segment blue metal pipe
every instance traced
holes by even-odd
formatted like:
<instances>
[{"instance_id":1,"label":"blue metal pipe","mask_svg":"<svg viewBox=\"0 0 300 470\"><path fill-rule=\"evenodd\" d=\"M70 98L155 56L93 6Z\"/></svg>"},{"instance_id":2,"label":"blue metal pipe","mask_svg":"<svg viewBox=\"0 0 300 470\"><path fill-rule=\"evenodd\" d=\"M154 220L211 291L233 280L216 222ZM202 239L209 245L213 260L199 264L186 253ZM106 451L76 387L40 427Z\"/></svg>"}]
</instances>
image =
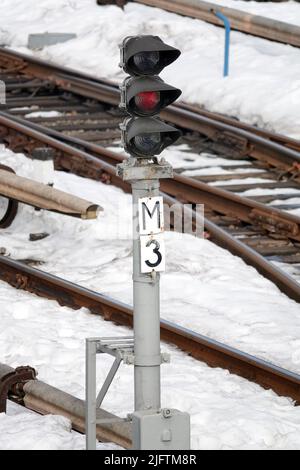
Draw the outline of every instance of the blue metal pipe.
<instances>
[{"instance_id":1,"label":"blue metal pipe","mask_svg":"<svg viewBox=\"0 0 300 470\"><path fill-rule=\"evenodd\" d=\"M229 63L230 45L230 41L231 25L229 19L223 14L219 12L215 11L214 10L215 15L224 22L225 32L225 47L224 68L224 72L223 74L226 78L229 74Z\"/></svg>"}]
</instances>

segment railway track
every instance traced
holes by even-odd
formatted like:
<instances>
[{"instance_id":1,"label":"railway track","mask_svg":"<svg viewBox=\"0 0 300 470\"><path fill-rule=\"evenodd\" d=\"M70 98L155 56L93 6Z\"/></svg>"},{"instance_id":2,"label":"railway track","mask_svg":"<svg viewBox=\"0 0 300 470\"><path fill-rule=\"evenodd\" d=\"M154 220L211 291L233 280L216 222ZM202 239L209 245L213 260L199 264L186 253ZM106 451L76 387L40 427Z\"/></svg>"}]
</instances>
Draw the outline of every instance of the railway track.
<instances>
[{"instance_id":1,"label":"railway track","mask_svg":"<svg viewBox=\"0 0 300 470\"><path fill-rule=\"evenodd\" d=\"M144 5L161 9L188 17L199 19L218 26L224 26L223 22L216 16L216 12L222 13L229 19L232 29L281 43L289 44L300 48L300 30L299 26L268 18L252 14L236 9L227 7L220 5L216 2L210 2L198 0L130 0ZM122 0L122 4L127 3L126 0ZM114 2L118 4L118 0Z\"/></svg>"},{"instance_id":2,"label":"railway track","mask_svg":"<svg viewBox=\"0 0 300 470\"><path fill-rule=\"evenodd\" d=\"M165 119L183 128L184 135L179 148L183 155L182 162L174 178L163 183L162 188L166 202L171 205L175 202L204 203L207 207L205 224L212 240L240 256L274 282L293 299L300 301L300 288L298 282L270 262L269 257L274 255L292 264L294 258L298 262L298 244L300 240L299 218L285 210L274 208L252 198L241 197L241 193L257 187L255 181L250 189L247 179L249 175L263 172L271 189L288 189L293 194L297 194L299 182L300 144L296 141L245 125L227 117L213 114L186 104L171 107L162 114ZM119 100L118 90L115 85L99 80L93 80L85 75L5 50L0 50L0 79L5 81L7 89L7 101L0 114L0 140L14 151L30 155L34 148L43 146L50 147L55 151L55 162L56 168L115 185L129 192L129 186L116 176L115 167L124 157L117 151L120 137L118 126L122 116L116 106ZM300 394L300 376L169 322L161 321L161 338L174 344L194 357L214 367L222 367L281 395L291 397L298 405ZM59 302L74 309L85 307L111 321L132 327L132 309L128 306L69 282L5 257L0 257L0 278L13 286ZM211 176L210 165L200 167L208 170L206 174L185 176L185 171L196 171L200 160L196 155L204 151L222 158L222 168L227 171L225 180L222 173ZM229 182L246 169L246 173L236 189L210 184L218 181ZM269 196L268 204L277 198L278 194ZM195 166L191 160L196 156ZM212 161L218 157L211 156Z\"/></svg>"},{"instance_id":3,"label":"railway track","mask_svg":"<svg viewBox=\"0 0 300 470\"><path fill-rule=\"evenodd\" d=\"M296 301L300 300L299 272L300 262L299 244L300 238L299 217L290 212L300 208L299 197L300 142L250 126L228 117L211 113L194 106L182 104L171 106L161 114L163 118L182 128L184 134L179 146L173 148L180 153L180 160L174 180L168 180L163 183L162 190L166 195L166 201L173 202L175 198L183 203L205 203L206 228L212 240L245 260L273 282L284 292ZM42 145L52 147L55 151L56 168L72 172L118 186L127 191L131 190L115 174L115 165L124 158L118 151L120 137L119 126L122 116L116 105L119 101L119 91L115 85L103 80L93 79L87 75L0 48L0 79L5 80L7 91L7 102L0 115L0 140L14 151L30 155L34 148Z\"/></svg>"},{"instance_id":4,"label":"railway track","mask_svg":"<svg viewBox=\"0 0 300 470\"><path fill-rule=\"evenodd\" d=\"M213 367L223 368L250 381L254 382L267 389L271 389L279 395L292 398L296 404L300 405L300 376L270 363L182 327L166 320L161 320L161 339L176 346L196 359L204 362ZM100 315L105 319L131 328L133 323L133 311L131 307L108 297L27 265L22 262L5 257L0 254L0 279L19 289L50 299L55 300L61 305L76 309L83 307L88 308L92 313Z\"/></svg>"}]
</instances>

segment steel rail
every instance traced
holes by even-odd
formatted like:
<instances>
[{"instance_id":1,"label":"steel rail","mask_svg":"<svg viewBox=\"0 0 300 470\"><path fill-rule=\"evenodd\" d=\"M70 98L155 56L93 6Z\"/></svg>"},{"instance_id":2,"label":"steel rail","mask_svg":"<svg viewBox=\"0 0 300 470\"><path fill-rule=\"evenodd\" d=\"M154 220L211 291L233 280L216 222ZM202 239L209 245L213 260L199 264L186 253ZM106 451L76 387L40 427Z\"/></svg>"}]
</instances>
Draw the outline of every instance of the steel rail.
<instances>
[{"instance_id":1,"label":"steel rail","mask_svg":"<svg viewBox=\"0 0 300 470\"><path fill-rule=\"evenodd\" d=\"M65 417L71 421L72 429L81 433L85 433L85 402L65 392L37 379L33 379L25 382L15 382L13 387L8 390L8 399L37 413L44 415L60 415ZM101 408L97 412L99 419L108 420L115 420L115 422L98 425L96 429L97 439L102 442L113 442L125 448L131 448L131 424L121 421L119 417L108 412ZM17 370L16 370L5 364L0 364L0 388L1 382L9 373L12 377Z\"/></svg>"},{"instance_id":2,"label":"steel rail","mask_svg":"<svg viewBox=\"0 0 300 470\"><path fill-rule=\"evenodd\" d=\"M282 43L300 47L300 27L295 25L249 13L235 9L222 6L217 4L199 0L130 0L148 6L159 8L171 12L205 21L218 26L223 26L222 22L215 14L216 10L228 18L233 29L256 36Z\"/></svg>"},{"instance_id":3,"label":"steel rail","mask_svg":"<svg viewBox=\"0 0 300 470\"><path fill-rule=\"evenodd\" d=\"M178 105L181 109L185 109L194 113L199 114L202 116L207 117L213 120L222 122L229 125L258 135L268 140L276 142L276 143L293 149L300 153L300 141L297 140L290 137L269 131L266 129L261 128L242 122L235 118L224 115L214 112L209 111L199 106L183 102Z\"/></svg>"},{"instance_id":4,"label":"steel rail","mask_svg":"<svg viewBox=\"0 0 300 470\"><path fill-rule=\"evenodd\" d=\"M192 178L186 177L175 173L173 180L166 180L161 183L162 190L169 194L187 202L198 204L204 204L219 212L227 215L236 217L245 222L259 225L264 229L272 233L276 232L295 240L300 241L300 218L252 200L212 186ZM29 122L21 118L15 117L0 112L0 127L2 117L34 130L40 133L59 140L75 147L79 146L86 151L91 151L105 161L110 164L116 165L122 161L124 157L111 151L108 151L99 145L91 144L80 139L66 136L59 132L41 125Z\"/></svg>"},{"instance_id":5,"label":"steel rail","mask_svg":"<svg viewBox=\"0 0 300 470\"><path fill-rule=\"evenodd\" d=\"M93 156L85 152L52 137L44 134L31 127L26 126L15 120L0 113L0 135L3 140L3 125L13 129L17 132L27 136L28 141L21 141L17 147L17 151L23 150L29 154L36 142L50 146L58 151L58 155L55 160L57 168L73 172L80 175L89 177L106 183L110 183L122 189L127 192L131 191L130 186L121 179L115 174L114 164L123 160L122 156L106 149L99 147L101 154L101 158ZM290 276L274 265L266 261L263 257L240 241L230 235L209 220L205 220L205 226L210 233L212 241L221 246L229 250L231 253L240 257L248 264L256 268L259 272L277 285L280 290L296 301L300 303L300 285ZM198 182L191 180L196 186L190 188L188 184L183 186L184 196L190 202L202 203L199 197ZM186 178L176 175L176 181L168 180L162 183L162 190L170 191L173 195L178 195L179 191L176 184L182 183ZM262 214L259 210L255 209L254 213L254 220L258 220ZM172 204L179 202L171 198ZM264 224L267 222L267 217L265 212ZM224 194L222 191L219 201L223 198Z\"/></svg>"},{"instance_id":6,"label":"steel rail","mask_svg":"<svg viewBox=\"0 0 300 470\"><path fill-rule=\"evenodd\" d=\"M196 131L217 143L237 150L242 156L246 155L257 159L286 172L290 172L300 180L299 172L300 160L300 143L290 138L256 128L227 117L205 111L200 108L183 103L170 106L160 114L162 118L179 126L184 129ZM0 48L0 64L13 67L21 73L46 80L54 83L64 90L103 102L112 105L118 105L120 93L116 85L106 80L100 80L80 72L9 50Z\"/></svg>"},{"instance_id":7,"label":"steel rail","mask_svg":"<svg viewBox=\"0 0 300 470\"><path fill-rule=\"evenodd\" d=\"M264 360L243 352L168 321L161 319L161 334L162 340L175 345L196 359L204 362L213 367L220 367L228 370L232 373L254 382L267 389L271 389L281 396L291 397L296 403L300 405L300 376L295 373L274 365ZM131 328L133 324L133 311L131 307L123 303L73 283L6 257L0 256L0 278L12 286L49 299L55 300L61 305L76 309L84 307L89 309L92 313L101 315L105 319Z\"/></svg>"}]
</instances>

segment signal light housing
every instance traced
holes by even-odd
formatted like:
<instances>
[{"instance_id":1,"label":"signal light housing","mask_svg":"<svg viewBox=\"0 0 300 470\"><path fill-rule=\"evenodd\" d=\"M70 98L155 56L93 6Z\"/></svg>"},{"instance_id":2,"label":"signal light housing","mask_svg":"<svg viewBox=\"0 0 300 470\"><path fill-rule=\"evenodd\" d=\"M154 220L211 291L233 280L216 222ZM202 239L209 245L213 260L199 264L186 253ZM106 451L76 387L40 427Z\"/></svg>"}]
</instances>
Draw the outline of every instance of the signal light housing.
<instances>
[{"instance_id":1,"label":"signal light housing","mask_svg":"<svg viewBox=\"0 0 300 470\"><path fill-rule=\"evenodd\" d=\"M131 76L126 78L121 88L121 102L120 107L126 110L132 117L125 120L122 126L122 140L125 150L134 157L151 159L159 154L167 147L175 142L180 137L181 132L175 128L154 117L158 115L160 111L175 101L181 94L181 90L167 84L157 76L165 67L175 61L181 55L179 50L166 44L158 36L131 36L126 38L121 46L121 59L120 66Z\"/></svg>"},{"instance_id":2,"label":"signal light housing","mask_svg":"<svg viewBox=\"0 0 300 470\"><path fill-rule=\"evenodd\" d=\"M179 98L182 92L178 89L167 84L158 77L128 77L121 87L121 102L120 107L126 109L129 114L142 117L148 117L156 115L163 109L171 104ZM152 101L153 106L150 106ZM156 96L157 101L154 100Z\"/></svg>"},{"instance_id":3,"label":"signal light housing","mask_svg":"<svg viewBox=\"0 0 300 470\"><path fill-rule=\"evenodd\" d=\"M120 65L126 73L132 76L136 76L159 75L164 68L172 63L180 56L181 52L177 49L164 43L158 36L152 36L147 35L143 36L128 36L123 42L121 50L121 61Z\"/></svg>"},{"instance_id":4,"label":"signal light housing","mask_svg":"<svg viewBox=\"0 0 300 470\"><path fill-rule=\"evenodd\" d=\"M177 129L165 123L158 119L150 118L127 118L121 127L122 133L122 142L126 151L138 158L149 158L149 156L157 156L167 147L176 142L181 135L181 132Z\"/></svg>"}]
</instances>

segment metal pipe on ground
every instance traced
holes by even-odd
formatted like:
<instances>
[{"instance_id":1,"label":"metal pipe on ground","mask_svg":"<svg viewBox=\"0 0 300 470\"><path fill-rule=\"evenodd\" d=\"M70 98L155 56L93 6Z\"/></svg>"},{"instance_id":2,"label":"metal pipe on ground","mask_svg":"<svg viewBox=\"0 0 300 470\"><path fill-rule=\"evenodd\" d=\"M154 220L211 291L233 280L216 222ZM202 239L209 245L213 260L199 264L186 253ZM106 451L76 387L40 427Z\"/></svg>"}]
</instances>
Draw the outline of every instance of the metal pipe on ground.
<instances>
[{"instance_id":1,"label":"metal pipe on ground","mask_svg":"<svg viewBox=\"0 0 300 470\"><path fill-rule=\"evenodd\" d=\"M232 29L278 42L298 47L300 47L300 27L295 25L249 13L235 9L221 6L216 3L205 2L200 0L133 0L134 2L163 9L178 14L206 21L218 26L223 26L222 21L214 15L217 10L227 17L230 21Z\"/></svg>"},{"instance_id":2,"label":"metal pipe on ground","mask_svg":"<svg viewBox=\"0 0 300 470\"><path fill-rule=\"evenodd\" d=\"M99 206L90 202L38 182L14 174L5 170L0 169L0 195L42 209L57 212L66 215L77 217L84 219L95 219L99 211L103 209Z\"/></svg>"},{"instance_id":3,"label":"metal pipe on ground","mask_svg":"<svg viewBox=\"0 0 300 470\"><path fill-rule=\"evenodd\" d=\"M69 394L38 380L32 380L23 385L19 390L19 396L14 393L10 398L12 401L19 402L25 407L42 415L60 415L67 418L71 421L73 429L81 433L85 433L85 402ZM109 423L101 425L97 425L97 439L102 442L113 442L125 448L131 448L131 424L119 421L115 423ZM119 420L120 418L100 408L99 413L99 419L112 419ZM9 373L14 372L14 369L4 364L0 364L0 379Z\"/></svg>"}]
</instances>

